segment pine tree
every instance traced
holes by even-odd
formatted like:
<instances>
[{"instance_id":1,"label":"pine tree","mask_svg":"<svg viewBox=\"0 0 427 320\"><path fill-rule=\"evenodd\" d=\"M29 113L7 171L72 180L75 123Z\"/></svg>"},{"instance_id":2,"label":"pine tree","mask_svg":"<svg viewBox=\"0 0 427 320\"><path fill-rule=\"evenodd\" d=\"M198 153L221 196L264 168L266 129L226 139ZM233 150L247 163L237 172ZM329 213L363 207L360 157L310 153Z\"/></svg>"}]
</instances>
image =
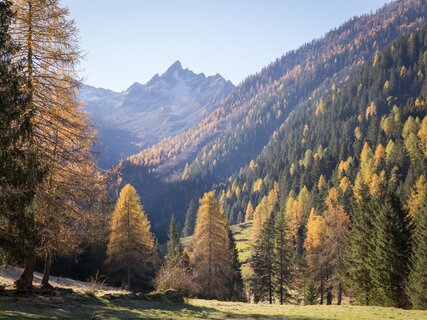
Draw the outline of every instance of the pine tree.
<instances>
[{"instance_id":1,"label":"pine tree","mask_svg":"<svg viewBox=\"0 0 427 320\"><path fill-rule=\"evenodd\" d=\"M272 212L265 223L264 223L259 236L253 248L251 265L254 274L251 280L251 290L254 296L255 303L263 301L269 301L270 305L273 301L274 295L274 239L272 235L274 232L274 215Z\"/></svg>"},{"instance_id":2,"label":"pine tree","mask_svg":"<svg viewBox=\"0 0 427 320\"><path fill-rule=\"evenodd\" d=\"M407 291L411 302L414 308L421 309L427 309L427 233L427 185L424 190L424 199L423 203L419 205L419 209L414 216L414 222L415 226L412 239L412 245L411 264Z\"/></svg>"},{"instance_id":3,"label":"pine tree","mask_svg":"<svg viewBox=\"0 0 427 320\"><path fill-rule=\"evenodd\" d=\"M290 286L292 278L292 271L291 267L292 257L292 251L289 226L287 226L282 213L277 213L274 226L274 256L273 265L274 281L275 293L281 305L290 299Z\"/></svg>"},{"instance_id":4,"label":"pine tree","mask_svg":"<svg viewBox=\"0 0 427 320\"><path fill-rule=\"evenodd\" d=\"M304 305L314 305L316 302L316 289L314 283L314 281L310 278L309 278L305 286L304 291Z\"/></svg>"},{"instance_id":5,"label":"pine tree","mask_svg":"<svg viewBox=\"0 0 427 320\"><path fill-rule=\"evenodd\" d=\"M232 270L231 277L229 281L230 289L230 294L229 299L233 301L244 301L244 287L241 269L241 264L239 260L238 252L233 234L230 228L228 228L228 235L229 243L230 247L229 247L231 259Z\"/></svg>"},{"instance_id":6,"label":"pine tree","mask_svg":"<svg viewBox=\"0 0 427 320\"><path fill-rule=\"evenodd\" d=\"M225 217L221 212L218 202L215 197L215 191L205 193L200 202L193 239L193 249L192 260L194 280L200 287L199 296L204 298L213 299L225 300L230 294L229 290L230 286L229 280L233 271L231 263L230 248L228 233L227 221Z\"/></svg>"},{"instance_id":7,"label":"pine tree","mask_svg":"<svg viewBox=\"0 0 427 320\"><path fill-rule=\"evenodd\" d=\"M405 285L407 278L409 269L410 247L410 230L407 212L403 209L399 199L394 193L388 192L386 195L375 199L378 204L378 210L374 222L374 236L375 246L371 252L370 257L371 261L370 268L370 272L375 290L373 293L373 302L380 305L398 307L404 307L408 305L408 300L405 291Z\"/></svg>"},{"instance_id":8,"label":"pine tree","mask_svg":"<svg viewBox=\"0 0 427 320\"><path fill-rule=\"evenodd\" d=\"M181 253L181 248L180 239L179 235L175 218L173 214L172 214L170 222L169 229L167 245L167 254L166 256L167 260L173 259L178 255Z\"/></svg>"},{"instance_id":9,"label":"pine tree","mask_svg":"<svg viewBox=\"0 0 427 320\"><path fill-rule=\"evenodd\" d=\"M197 209L196 205L192 199L187 210L186 214L184 226L182 233L183 238L184 237L188 237L192 235L193 235L196 219L197 213Z\"/></svg>"},{"instance_id":10,"label":"pine tree","mask_svg":"<svg viewBox=\"0 0 427 320\"><path fill-rule=\"evenodd\" d=\"M120 192L111 221L111 232L108 240L107 253L107 259L106 263L112 278L115 284L119 284L128 289L138 289L142 290L150 288L153 275L153 266L152 255L154 244L154 238L150 230L150 223L144 212L135 189L131 185L127 184Z\"/></svg>"},{"instance_id":11,"label":"pine tree","mask_svg":"<svg viewBox=\"0 0 427 320\"><path fill-rule=\"evenodd\" d=\"M372 305L371 297L374 284L372 281L369 270L370 263L368 254L374 249L374 241L373 237L374 233L373 220L376 213L372 203L367 185L362 185L359 192L359 199L352 201L352 215L351 230L345 254L344 262L347 281L354 290L355 296L358 302L367 305Z\"/></svg>"},{"instance_id":12,"label":"pine tree","mask_svg":"<svg viewBox=\"0 0 427 320\"><path fill-rule=\"evenodd\" d=\"M11 36L10 27L14 16L11 8L12 2L3 0L0 5L0 147L0 249L13 262L21 262L24 258L31 268L35 262L33 254L28 260L28 252L34 252L35 233L33 215L29 209L35 195L36 188L40 183L44 175L44 167L41 161L39 149L33 143L34 130L31 124L33 117L27 92L22 89L24 83L19 66L13 64L12 59L18 49ZM30 283L32 282L32 272L31 276Z\"/></svg>"},{"instance_id":13,"label":"pine tree","mask_svg":"<svg viewBox=\"0 0 427 320\"><path fill-rule=\"evenodd\" d=\"M163 255L161 251L161 247L160 244L156 238L155 241L153 249L153 267L155 272L157 273L165 262L164 259Z\"/></svg>"}]
</instances>

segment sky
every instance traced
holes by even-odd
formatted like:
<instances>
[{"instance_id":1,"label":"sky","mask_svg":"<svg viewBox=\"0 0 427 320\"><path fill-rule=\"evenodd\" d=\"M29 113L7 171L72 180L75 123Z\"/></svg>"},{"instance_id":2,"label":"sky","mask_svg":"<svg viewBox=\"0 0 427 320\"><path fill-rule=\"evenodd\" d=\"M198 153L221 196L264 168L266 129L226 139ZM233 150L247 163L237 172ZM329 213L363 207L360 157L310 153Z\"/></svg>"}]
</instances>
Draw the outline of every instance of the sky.
<instances>
[{"instance_id":1,"label":"sky","mask_svg":"<svg viewBox=\"0 0 427 320\"><path fill-rule=\"evenodd\" d=\"M320 37L330 30L340 25L351 17L374 11L390 1L384 0L153 0L62 0L62 4L69 7L71 16L79 29L80 45L86 56L81 65L82 75L86 84L118 91L126 90L133 82L146 83L156 74L161 74L173 63L179 59L184 67L198 73L203 72L206 76L218 73L235 84L239 83L248 76L257 72L277 58L307 42Z\"/></svg>"}]
</instances>

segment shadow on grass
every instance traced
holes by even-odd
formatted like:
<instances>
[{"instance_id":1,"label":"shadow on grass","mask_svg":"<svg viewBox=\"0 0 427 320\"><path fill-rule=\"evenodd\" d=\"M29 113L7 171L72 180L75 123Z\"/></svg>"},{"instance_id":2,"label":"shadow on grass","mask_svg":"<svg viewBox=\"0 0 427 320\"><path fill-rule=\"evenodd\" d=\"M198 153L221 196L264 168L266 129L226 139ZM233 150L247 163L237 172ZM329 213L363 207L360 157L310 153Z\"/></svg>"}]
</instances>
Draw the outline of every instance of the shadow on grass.
<instances>
[{"instance_id":1,"label":"shadow on grass","mask_svg":"<svg viewBox=\"0 0 427 320\"><path fill-rule=\"evenodd\" d=\"M0 297L0 319L110 319L173 319L177 318L196 319L273 319L277 320L281 319L292 320L319 320L319 318L311 317L300 317L296 316L292 317L279 315L269 315L253 313L243 314L236 310L222 310L213 306L197 306L190 304L181 304L157 302L151 302L143 300L120 299L110 300L102 298L92 297L82 294L77 294L64 297L32 297L26 298L4 297Z\"/></svg>"}]
</instances>

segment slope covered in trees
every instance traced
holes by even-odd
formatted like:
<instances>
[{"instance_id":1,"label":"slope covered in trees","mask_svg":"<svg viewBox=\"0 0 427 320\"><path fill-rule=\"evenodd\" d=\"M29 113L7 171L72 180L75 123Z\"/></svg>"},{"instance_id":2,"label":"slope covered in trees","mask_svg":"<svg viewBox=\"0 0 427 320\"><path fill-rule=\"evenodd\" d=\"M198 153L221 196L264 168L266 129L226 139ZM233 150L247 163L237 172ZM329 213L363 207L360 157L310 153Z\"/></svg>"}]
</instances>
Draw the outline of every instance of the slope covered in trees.
<instances>
[{"instance_id":1,"label":"slope covered in trees","mask_svg":"<svg viewBox=\"0 0 427 320\"><path fill-rule=\"evenodd\" d=\"M391 3L374 14L354 18L321 38L285 55L239 85L218 109L199 124L182 135L166 139L149 149L122 162L117 169L123 179L123 183L130 182L142 190L146 185L150 185L150 192L145 194L144 201L152 214L154 231L164 230L171 213L169 208L174 208L178 222L182 225L184 221L184 214L191 199L195 199L214 185L223 182L226 177L257 157L267 143L278 138L276 132L294 110L306 110L322 97L338 90L360 67L366 61L371 61L375 52L384 48L400 34L409 32L425 23L427 9L425 2L418 0L406 0Z\"/></svg>"},{"instance_id":2,"label":"slope covered in trees","mask_svg":"<svg viewBox=\"0 0 427 320\"><path fill-rule=\"evenodd\" d=\"M420 236L424 226L427 155L425 151L427 116L427 25L397 40L381 52L376 52L372 60L366 62L358 72L342 87L314 101L310 108L295 110L276 133L276 139L269 144L255 161L230 178L227 184L221 187L225 196L225 209L230 221L235 221L237 212L244 211L250 202L255 208L252 236L258 245L254 247L253 260L256 279L263 282L255 285L255 298L259 292L257 288L268 288L271 283L271 267L262 272L257 265L258 257L272 249L267 246L269 239L255 227L257 212L274 212L273 206L266 205L271 193L278 189L279 212L290 226L289 234L293 239L292 269L300 273L295 275L293 281L301 289L301 279L312 281L321 303L341 302L343 294L349 294L362 304L407 307L410 303L420 308L427 307L422 297L427 291L421 266L426 257L421 249L425 242ZM262 220L260 230L267 230L272 220ZM237 196L237 189L246 190L246 198L243 191ZM269 261L263 258L261 266Z\"/></svg>"}]
</instances>

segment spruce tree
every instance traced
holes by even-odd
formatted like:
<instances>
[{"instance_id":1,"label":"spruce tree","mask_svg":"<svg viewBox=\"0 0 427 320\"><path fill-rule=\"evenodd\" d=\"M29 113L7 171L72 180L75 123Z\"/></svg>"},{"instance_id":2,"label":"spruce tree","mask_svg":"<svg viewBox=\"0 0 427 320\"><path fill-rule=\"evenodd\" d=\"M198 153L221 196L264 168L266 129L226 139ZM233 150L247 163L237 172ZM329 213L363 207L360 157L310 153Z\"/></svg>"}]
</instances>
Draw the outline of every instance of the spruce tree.
<instances>
[{"instance_id":1,"label":"spruce tree","mask_svg":"<svg viewBox=\"0 0 427 320\"><path fill-rule=\"evenodd\" d=\"M21 262L34 247L35 235L34 222L30 207L35 195L36 188L42 180L44 172L42 161L37 147L32 143L34 132L31 125L34 115L31 111L28 93L23 88L23 78L19 67L11 62L18 49L11 37L10 28L14 15L11 8L12 2L3 0L0 4L0 209L0 248L3 252L3 256L14 262ZM32 265L36 262L32 258L28 263Z\"/></svg>"},{"instance_id":2,"label":"spruce tree","mask_svg":"<svg viewBox=\"0 0 427 320\"><path fill-rule=\"evenodd\" d=\"M172 214L170 222L169 229L167 245L167 254L166 256L167 260L173 259L181 253L181 248L180 239L176 222L174 215Z\"/></svg>"},{"instance_id":3,"label":"spruce tree","mask_svg":"<svg viewBox=\"0 0 427 320\"><path fill-rule=\"evenodd\" d=\"M193 200L192 199L187 210L185 220L184 227L182 232L182 236L184 237L188 237L192 235L193 235L196 220L197 214L197 207Z\"/></svg>"},{"instance_id":4,"label":"spruce tree","mask_svg":"<svg viewBox=\"0 0 427 320\"><path fill-rule=\"evenodd\" d=\"M274 239L274 256L273 265L274 281L275 293L281 305L290 299L290 286L292 278L292 270L291 266L292 260L292 249L290 232L289 228L286 224L283 213L278 213L275 218L274 231L273 235Z\"/></svg>"},{"instance_id":5,"label":"spruce tree","mask_svg":"<svg viewBox=\"0 0 427 320\"><path fill-rule=\"evenodd\" d=\"M374 228L374 234L373 232L375 246L370 253L371 262L369 267L374 287L373 294L373 303L385 306L394 307L406 307L408 303L405 287L409 270L410 246L410 238L411 238L409 221L407 215L407 211L404 210L398 197L394 193L388 192L385 196L378 197L374 200L378 203L378 210L373 224Z\"/></svg>"},{"instance_id":6,"label":"spruce tree","mask_svg":"<svg viewBox=\"0 0 427 320\"><path fill-rule=\"evenodd\" d=\"M114 210L111 221L111 232L108 240L107 251L107 259L106 263L112 280L114 284L121 284L123 288L131 289L146 290L151 288L151 281L153 277L153 257L154 237L150 230L150 223L144 212L140 203L140 199L135 189L128 183L121 191Z\"/></svg>"},{"instance_id":7,"label":"spruce tree","mask_svg":"<svg viewBox=\"0 0 427 320\"><path fill-rule=\"evenodd\" d=\"M219 204L215 197L215 191L205 193L200 202L193 239L193 249L192 260L194 279L200 289L198 295L203 298L224 300L228 298L230 294L230 285L229 280L233 271L231 261L231 257L227 222L226 218L220 209Z\"/></svg>"},{"instance_id":8,"label":"spruce tree","mask_svg":"<svg viewBox=\"0 0 427 320\"><path fill-rule=\"evenodd\" d=\"M230 251L232 270L231 277L229 281L230 290L230 294L229 299L233 301L244 301L244 287L241 269L241 264L239 260L238 252L233 234L230 228L228 228L229 249Z\"/></svg>"},{"instance_id":9,"label":"spruce tree","mask_svg":"<svg viewBox=\"0 0 427 320\"><path fill-rule=\"evenodd\" d=\"M408 285L408 290L407 290L412 306L417 309L427 309L427 185L423 193L425 194L423 203L419 206L419 210L413 216L414 228L412 239L412 247L411 264Z\"/></svg>"},{"instance_id":10,"label":"spruce tree","mask_svg":"<svg viewBox=\"0 0 427 320\"><path fill-rule=\"evenodd\" d=\"M253 253L251 265L254 274L251 280L251 290L254 296L255 303L267 301L271 304L273 302L274 292L274 239L272 236L274 232L274 215L271 213L262 227L258 239L257 239L253 248Z\"/></svg>"},{"instance_id":11,"label":"spruce tree","mask_svg":"<svg viewBox=\"0 0 427 320\"><path fill-rule=\"evenodd\" d=\"M376 213L373 207L367 186L364 183L360 188L359 195L359 199L353 201L351 208L352 218L348 243L344 256L345 274L349 286L353 288L356 300L361 304L368 305L372 303L370 298L374 286L370 275L369 268L370 263L368 254L373 250L375 244L373 226L373 220Z\"/></svg>"}]
</instances>

